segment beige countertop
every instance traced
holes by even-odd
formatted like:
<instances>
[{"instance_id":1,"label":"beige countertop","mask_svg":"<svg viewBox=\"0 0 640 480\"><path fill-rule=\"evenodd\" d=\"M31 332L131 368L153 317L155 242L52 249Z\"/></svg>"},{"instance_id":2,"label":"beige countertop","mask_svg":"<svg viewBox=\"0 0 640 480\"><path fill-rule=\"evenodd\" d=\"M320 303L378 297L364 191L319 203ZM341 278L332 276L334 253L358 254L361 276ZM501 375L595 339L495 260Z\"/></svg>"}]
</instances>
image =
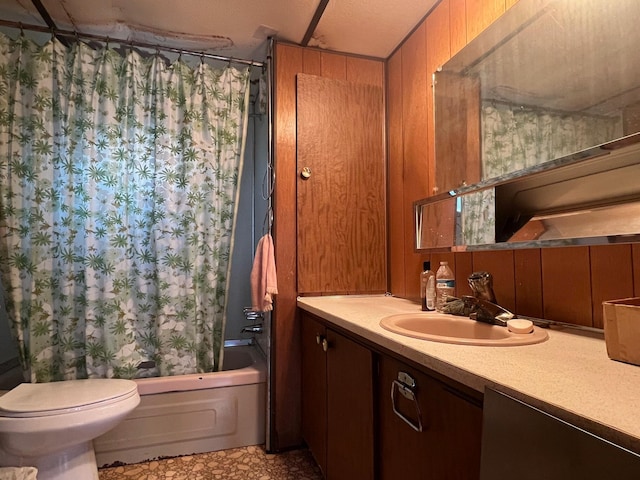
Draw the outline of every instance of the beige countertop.
<instances>
[{"instance_id":1,"label":"beige countertop","mask_svg":"<svg viewBox=\"0 0 640 480\"><path fill-rule=\"evenodd\" d=\"M495 388L640 454L640 367L608 359L603 335L583 334L575 330L548 330L549 337L545 342L533 345L501 347L455 345L412 338L393 333L380 327L379 322L385 316L399 313L420 312L420 305L407 300L383 295L361 296L344 296L300 297L297 302L299 307L376 344L481 392L488 386Z\"/></svg>"}]
</instances>

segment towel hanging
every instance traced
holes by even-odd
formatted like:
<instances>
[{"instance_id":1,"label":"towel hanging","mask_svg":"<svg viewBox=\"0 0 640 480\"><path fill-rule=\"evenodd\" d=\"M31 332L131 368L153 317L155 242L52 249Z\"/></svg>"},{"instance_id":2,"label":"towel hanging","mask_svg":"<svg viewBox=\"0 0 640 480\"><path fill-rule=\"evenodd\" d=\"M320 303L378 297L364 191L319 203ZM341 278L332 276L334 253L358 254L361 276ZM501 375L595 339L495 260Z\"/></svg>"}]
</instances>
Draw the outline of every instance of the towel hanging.
<instances>
[{"instance_id":1,"label":"towel hanging","mask_svg":"<svg viewBox=\"0 0 640 480\"><path fill-rule=\"evenodd\" d=\"M270 234L266 233L259 241L257 247L251 274L252 310L264 312L273 310L273 296L278 293L276 268L275 264L273 240Z\"/></svg>"}]
</instances>

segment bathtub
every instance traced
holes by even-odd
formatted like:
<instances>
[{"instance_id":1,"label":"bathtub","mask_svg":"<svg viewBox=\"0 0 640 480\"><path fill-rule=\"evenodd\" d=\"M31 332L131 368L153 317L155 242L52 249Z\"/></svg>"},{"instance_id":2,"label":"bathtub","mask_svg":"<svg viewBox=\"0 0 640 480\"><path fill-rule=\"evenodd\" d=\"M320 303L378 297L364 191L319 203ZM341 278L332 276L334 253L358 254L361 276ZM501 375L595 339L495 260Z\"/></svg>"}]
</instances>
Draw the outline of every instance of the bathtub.
<instances>
[{"instance_id":1,"label":"bathtub","mask_svg":"<svg viewBox=\"0 0 640 480\"><path fill-rule=\"evenodd\" d=\"M267 364L262 354L256 347L248 346L225 347L224 370L219 372L168 377L136 379L141 397L140 405L120 424L113 430L94 440L94 448L98 466L136 463L153 459L206 452L265 443Z\"/></svg>"}]
</instances>

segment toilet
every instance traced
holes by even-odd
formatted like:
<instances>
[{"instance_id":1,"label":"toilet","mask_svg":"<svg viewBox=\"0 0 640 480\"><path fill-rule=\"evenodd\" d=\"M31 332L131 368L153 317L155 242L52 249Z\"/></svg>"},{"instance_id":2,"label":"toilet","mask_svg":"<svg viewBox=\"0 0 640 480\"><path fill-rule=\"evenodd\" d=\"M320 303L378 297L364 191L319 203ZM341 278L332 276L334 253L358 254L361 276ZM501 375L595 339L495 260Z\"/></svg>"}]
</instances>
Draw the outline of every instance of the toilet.
<instances>
[{"instance_id":1,"label":"toilet","mask_svg":"<svg viewBox=\"0 0 640 480\"><path fill-rule=\"evenodd\" d=\"M0 397L0 467L32 466L38 469L38 480L99 480L92 440L113 428L127 416L141 402L136 383L130 380L116 379L89 379L42 383L24 383Z\"/></svg>"}]
</instances>

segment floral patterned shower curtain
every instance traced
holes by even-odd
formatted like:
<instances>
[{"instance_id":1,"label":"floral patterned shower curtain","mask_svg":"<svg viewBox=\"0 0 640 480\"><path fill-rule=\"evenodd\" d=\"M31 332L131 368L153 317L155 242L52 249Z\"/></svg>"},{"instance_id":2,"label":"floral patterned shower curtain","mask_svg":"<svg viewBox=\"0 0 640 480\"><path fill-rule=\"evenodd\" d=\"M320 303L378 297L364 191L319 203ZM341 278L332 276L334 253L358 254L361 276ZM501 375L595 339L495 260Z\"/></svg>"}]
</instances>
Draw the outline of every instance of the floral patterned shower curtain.
<instances>
[{"instance_id":1,"label":"floral patterned shower curtain","mask_svg":"<svg viewBox=\"0 0 640 480\"><path fill-rule=\"evenodd\" d=\"M226 290L238 180L243 156L250 72L230 67L218 70L200 62L195 69L179 60L169 66L158 54L145 58L131 49L123 55L107 46L97 50L79 42L68 48L54 39L41 47L22 36L15 40L0 35L0 268L10 322L18 339L23 365L34 382L79 378L162 376L216 370L221 362Z\"/></svg>"}]
</instances>

